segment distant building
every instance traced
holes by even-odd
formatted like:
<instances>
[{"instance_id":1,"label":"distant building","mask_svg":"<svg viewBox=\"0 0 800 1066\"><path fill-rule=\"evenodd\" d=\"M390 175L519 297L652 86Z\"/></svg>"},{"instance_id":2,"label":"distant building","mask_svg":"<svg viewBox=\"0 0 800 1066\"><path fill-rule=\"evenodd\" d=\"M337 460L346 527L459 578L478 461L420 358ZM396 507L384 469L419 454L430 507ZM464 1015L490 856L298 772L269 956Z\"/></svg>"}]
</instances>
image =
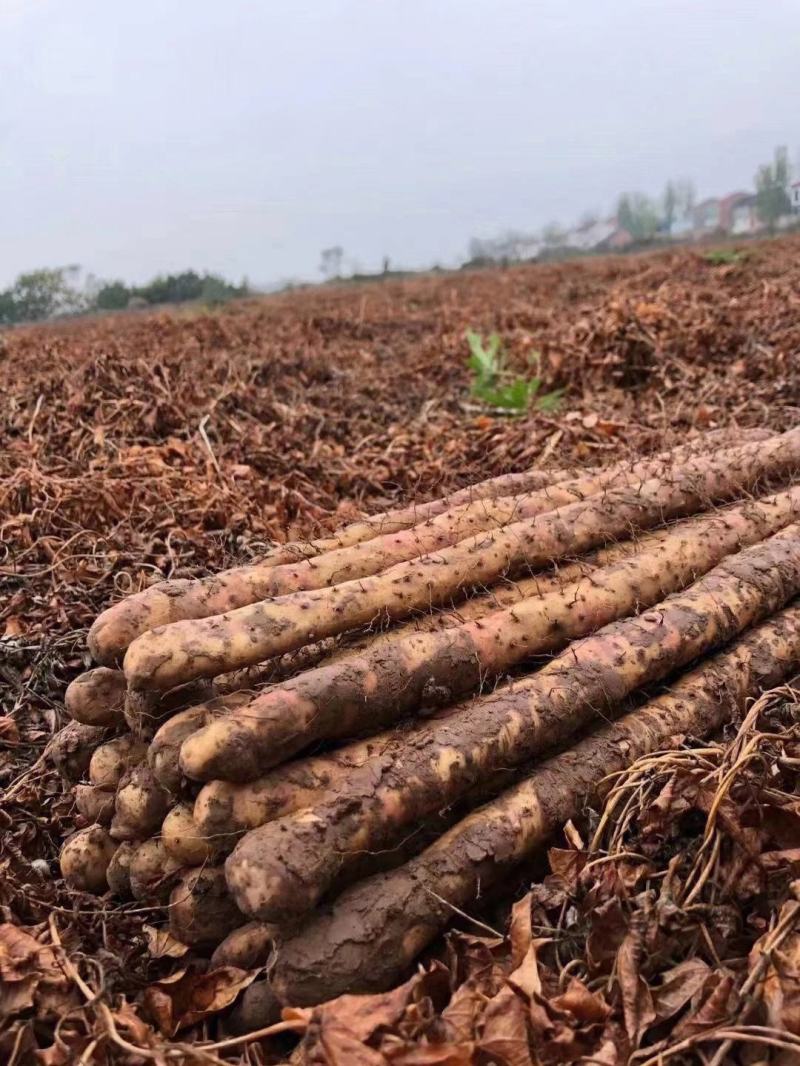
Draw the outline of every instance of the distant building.
<instances>
[{"instance_id":1,"label":"distant building","mask_svg":"<svg viewBox=\"0 0 800 1066\"><path fill-rule=\"evenodd\" d=\"M753 194L741 191L729 194L719 201L719 228L725 232L739 235L753 233L760 227L756 211L756 198Z\"/></svg>"},{"instance_id":2,"label":"distant building","mask_svg":"<svg viewBox=\"0 0 800 1066\"><path fill-rule=\"evenodd\" d=\"M674 218L668 227L668 235L673 239L683 239L691 237L695 229L694 214L690 211L675 218Z\"/></svg>"},{"instance_id":3,"label":"distant building","mask_svg":"<svg viewBox=\"0 0 800 1066\"><path fill-rule=\"evenodd\" d=\"M692 217L694 235L700 237L716 233L726 233L734 235L745 235L758 232L762 227L758 216L756 196L748 192L738 191L719 198L708 198L695 206Z\"/></svg>"},{"instance_id":4,"label":"distant building","mask_svg":"<svg viewBox=\"0 0 800 1066\"><path fill-rule=\"evenodd\" d=\"M620 225L615 217L588 222L569 232L566 236L564 243L565 247L578 251L620 250L631 244L633 239L630 233Z\"/></svg>"},{"instance_id":5,"label":"distant building","mask_svg":"<svg viewBox=\"0 0 800 1066\"><path fill-rule=\"evenodd\" d=\"M756 197L743 192L730 207L729 216L729 223L726 228L737 237L757 232L763 228L761 220L758 216Z\"/></svg>"},{"instance_id":6,"label":"distant building","mask_svg":"<svg viewBox=\"0 0 800 1066\"><path fill-rule=\"evenodd\" d=\"M720 205L721 201L717 198L709 198L696 205L693 212L694 231L699 235L715 232L721 229L720 214Z\"/></svg>"}]
</instances>

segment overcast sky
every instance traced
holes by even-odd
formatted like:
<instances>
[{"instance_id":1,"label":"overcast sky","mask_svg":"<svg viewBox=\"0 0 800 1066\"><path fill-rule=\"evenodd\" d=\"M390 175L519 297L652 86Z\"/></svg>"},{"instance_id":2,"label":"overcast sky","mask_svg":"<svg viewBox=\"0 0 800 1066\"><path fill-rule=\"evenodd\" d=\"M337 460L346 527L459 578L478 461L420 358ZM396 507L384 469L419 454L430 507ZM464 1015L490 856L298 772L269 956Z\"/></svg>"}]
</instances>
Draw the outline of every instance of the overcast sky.
<instances>
[{"instance_id":1,"label":"overcast sky","mask_svg":"<svg viewBox=\"0 0 800 1066\"><path fill-rule=\"evenodd\" d=\"M385 253L398 265L454 263L473 235L490 236L508 227L532 231L551 221L575 222L585 210L608 211L623 188L659 193L667 177L692 176L701 196L749 186L756 166L784 142L795 160L800 146L800 2L794 0L247 0L0 0L0 285L28 267L77 263L101 276L143 281L158 271L196 267L264 283L292 276L316 276L321 247L336 243L364 270L376 267Z\"/></svg>"}]
</instances>

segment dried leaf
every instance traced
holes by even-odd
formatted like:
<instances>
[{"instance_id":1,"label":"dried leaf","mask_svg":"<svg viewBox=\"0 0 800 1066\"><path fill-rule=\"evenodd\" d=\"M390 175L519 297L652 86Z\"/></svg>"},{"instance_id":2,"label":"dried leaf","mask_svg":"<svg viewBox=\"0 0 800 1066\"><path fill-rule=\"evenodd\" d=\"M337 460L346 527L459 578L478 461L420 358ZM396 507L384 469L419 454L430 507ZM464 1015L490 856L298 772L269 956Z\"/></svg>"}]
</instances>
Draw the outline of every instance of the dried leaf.
<instances>
[{"instance_id":1,"label":"dried leaf","mask_svg":"<svg viewBox=\"0 0 800 1066\"><path fill-rule=\"evenodd\" d=\"M171 934L167 928L158 929L149 925L143 925L142 930L146 939L149 952L153 958L160 958L164 957L177 958L183 957L189 950L189 946L181 942Z\"/></svg>"},{"instance_id":2,"label":"dried leaf","mask_svg":"<svg viewBox=\"0 0 800 1066\"><path fill-rule=\"evenodd\" d=\"M483 1030L478 1045L479 1050L498 1066L533 1066L529 1046L526 1004L508 987L503 989L487 1004L484 1016Z\"/></svg>"},{"instance_id":3,"label":"dried leaf","mask_svg":"<svg viewBox=\"0 0 800 1066\"><path fill-rule=\"evenodd\" d=\"M0 743L15 744L19 742L20 738L19 730L16 722L11 716L0 716Z\"/></svg>"},{"instance_id":4,"label":"dried leaf","mask_svg":"<svg viewBox=\"0 0 800 1066\"><path fill-rule=\"evenodd\" d=\"M675 1015L700 989L710 973L710 967L698 957L684 961L663 973L661 984L652 991L656 1022L661 1022Z\"/></svg>"},{"instance_id":5,"label":"dried leaf","mask_svg":"<svg viewBox=\"0 0 800 1066\"><path fill-rule=\"evenodd\" d=\"M9 615L6 620L3 635L4 638L14 638L24 635L26 631L25 627L20 617L16 615Z\"/></svg>"},{"instance_id":6,"label":"dried leaf","mask_svg":"<svg viewBox=\"0 0 800 1066\"><path fill-rule=\"evenodd\" d=\"M190 969L181 970L178 975L155 983L145 990L143 998L148 1012L164 1035L172 1037L180 1030L193 1025L212 1014L222 1011L231 1005L242 990L252 983L259 971L246 971L231 967L224 967L203 973Z\"/></svg>"},{"instance_id":7,"label":"dried leaf","mask_svg":"<svg viewBox=\"0 0 800 1066\"><path fill-rule=\"evenodd\" d=\"M601 996L590 991L584 983L574 976L570 981L565 992L550 1001L551 1006L560 1011L570 1012L581 1025L592 1025L604 1022L611 1015L611 1008Z\"/></svg>"},{"instance_id":8,"label":"dried leaf","mask_svg":"<svg viewBox=\"0 0 800 1066\"><path fill-rule=\"evenodd\" d=\"M676 1042L722 1024L730 1020L738 998L735 986L735 980L732 974L713 971L706 980L699 995L695 997L699 1001L699 1005L682 1019L672 1032L672 1039Z\"/></svg>"},{"instance_id":9,"label":"dried leaf","mask_svg":"<svg viewBox=\"0 0 800 1066\"><path fill-rule=\"evenodd\" d=\"M800 1035L800 931L795 931L784 937L778 946L770 950L768 967L763 984L763 999L767 1009L768 1023L776 1029ZM789 907L800 913L800 904L790 900L784 907L781 917L785 916Z\"/></svg>"},{"instance_id":10,"label":"dried leaf","mask_svg":"<svg viewBox=\"0 0 800 1066\"><path fill-rule=\"evenodd\" d=\"M512 909L509 934L511 945L511 963L513 967L519 966L527 953L532 939L532 927L531 898L529 893L513 905Z\"/></svg>"},{"instance_id":11,"label":"dried leaf","mask_svg":"<svg viewBox=\"0 0 800 1066\"><path fill-rule=\"evenodd\" d=\"M642 930L634 925L629 931L619 949L617 956L617 977L621 993L626 1031L634 1047L638 1047L643 1034L656 1016L650 989L639 971L643 949Z\"/></svg>"}]
</instances>

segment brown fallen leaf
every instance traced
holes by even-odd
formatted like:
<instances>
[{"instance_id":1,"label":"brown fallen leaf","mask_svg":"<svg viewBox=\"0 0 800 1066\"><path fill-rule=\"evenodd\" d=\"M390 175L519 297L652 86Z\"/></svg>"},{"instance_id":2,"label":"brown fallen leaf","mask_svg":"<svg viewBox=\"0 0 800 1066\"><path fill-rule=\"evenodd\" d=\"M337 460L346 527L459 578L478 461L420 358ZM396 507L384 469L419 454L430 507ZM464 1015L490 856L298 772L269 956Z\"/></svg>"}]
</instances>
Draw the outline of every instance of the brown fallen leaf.
<instances>
[{"instance_id":1,"label":"brown fallen leaf","mask_svg":"<svg viewBox=\"0 0 800 1066\"><path fill-rule=\"evenodd\" d=\"M652 991L656 1022L661 1022L672 1017L689 1002L702 986L711 971L707 963L697 957L685 961L664 972L661 984Z\"/></svg>"},{"instance_id":2,"label":"brown fallen leaf","mask_svg":"<svg viewBox=\"0 0 800 1066\"><path fill-rule=\"evenodd\" d=\"M769 951L769 962L762 988L762 996L767 1009L768 1024L778 1029L800 1035L800 931L795 931L784 937L780 944ZM785 920L791 910L798 910L800 906L795 900L785 903L780 916ZM759 946L766 938L755 944L750 960L761 954Z\"/></svg>"},{"instance_id":3,"label":"brown fallen leaf","mask_svg":"<svg viewBox=\"0 0 800 1066\"><path fill-rule=\"evenodd\" d=\"M620 989L626 1030L634 1047L638 1047L643 1033L654 1020L656 1015L650 990L640 971L643 948L643 930L638 923L633 923L617 953L617 978Z\"/></svg>"},{"instance_id":4,"label":"brown fallen leaf","mask_svg":"<svg viewBox=\"0 0 800 1066\"><path fill-rule=\"evenodd\" d=\"M146 924L141 928L146 938L149 953L154 958L168 957L173 958L181 958L189 951L189 947L173 936L166 928L159 929Z\"/></svg>"},{"instance_id":5,"label":"brown fallen leaf","mask_svg":"<svg viewBox=\"0 0 800 1066\"><path fill-rule=\"evenodd\" d=\"M69 980L60 965L52 948L46 944L41 944L29 930L4 922L0 927L0 1018L7 1018L36 1006L37 1015L49 1015L62 1013L74 1005L76 997Z\"/></svg>"},{"instance_id":6,"label":"brown fallen leaf","mask_svg":"<svg viewBox=\"0 0 800 1066\"><path fill-rule=\"evenodd\" d=\"M704 983L700 992L694 997L693 1006L697 1002L696 1008L682 1018L671 1034L672 1041L676 1042L727 1022L732 1018L738 999L734 974L717 971L711 972Z\"/></svg>"},{"instance_id":7,"label":"brown fallen leaf","mask_svg":"<svg viewBox=\"0 0 800 1066\"><path fill-rule=\"evenodd\" d=\"M179 1031L195 1024L212 1014L222 1011L233 1003L241 991L251 984L258 974L258 970L246 971L233 967L224 967L204 973L189 967L149 986L144 992L143 1001L148 1013L164 1035L172 1037Z\"/></svg>"},{"instance_id":8,"label":"brown fallen leaf","mask_svg":"<svg viewBox=\"0 0 800 1066\"><path fill-rule=\"evenodd\" d=\"M486 1006L483 1019L482 1033L477 1048L489 1060L500 1066L533 1066L530 1049L526 1005L509 986L499 992Z\"/></svg>"},{"instance_id":9,"label":"brown fallen leaf","mask_svg":"<svg viewBox=\"0 0 800 1066\"><path fill-rule=\"evenodd\" d=\"M15 744L19 742L20 736L18 727L16 722L11 716L0 716L0 743Z\"/></svg>"},{"instance_id":10,"label":"brown fallen leaf","mask_svg":"<svg viewBox=\"0 0 800 1066\"><path fill-rule=\"evenodd\" d=\"M556 1009L572 1014L581 1025L592 1025L604 1022L611 1015L611 1008L601 996L590 991L584 983L576 977L572 977L565 992L551 999L549 1004Z\"/></svg>"},{"instance_id":11,"label":"brown fallen leaf","mask_svg":"<svg viewBox=\"0 0 800 1066\"><path fill-rule=\"evenodd\" d=\"M6 620L3 635L4 638L14 638L24 635L26 631L23 623L19 616L11 615Z\"/></svg>"}]
</instances>

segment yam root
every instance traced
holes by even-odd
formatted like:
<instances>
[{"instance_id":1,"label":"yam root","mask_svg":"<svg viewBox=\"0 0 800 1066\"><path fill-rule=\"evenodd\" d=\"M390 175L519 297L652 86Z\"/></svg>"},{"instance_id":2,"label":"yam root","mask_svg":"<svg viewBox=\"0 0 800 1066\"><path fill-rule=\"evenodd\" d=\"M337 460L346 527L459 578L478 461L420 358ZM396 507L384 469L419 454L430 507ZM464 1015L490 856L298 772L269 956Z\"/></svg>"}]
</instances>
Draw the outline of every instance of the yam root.
<instances>
[{"instance_id":1,"label":"yam root","mask_svg":"<svg viewBox=\"0 0 800 1066\"><path fill-rule=\"evenodd\" d=\"M129 861L128 875L131 894L137 899L161 903L166 903L175 884L181 869L181 864L173 859L167 852L161 839L151 838L134 847Z\"/></svg>"},{"instance_id":2,"label":"yam root","mask_svg":"<svg viewBox=\"0 0 800 1066\"><path fill-rule=\"evenodd\" d=\"M181 785L182 775L179 763L179 753L184 740L204 726L240 707L246 706L253 698L253 692L237 692L209 700L180 712L165 722L155 735L149 746L147 756L149 765L157 782L167 791L177 794Z\"/></svg>"},{"instance_id":3,"label":"yam root","mask_svg":"<svg viewBox=\"0 0 800 1066\"><path fill-rule=\"evenodd\" d=\"M403 625L384 632L366 633L329 653L324 660L326 665L335 663L340 666L353 659L366 648L374 654L379 648L388 646L401 637L453 628L470 619L476 619L504 605L518 603L527 596L543 594L546 590L563 588L568 582L588 573L603 558L622 558L633 550L628 541L574 563L567 564L551 573L536 575L516 581L508 581L456 607L420 616ZM162 725L150 745L148 759L158 781L169 791L177 793L184 778L184 772L179 763L179 755L186 740L204 727L252 705L256 696L252 693L237 692L229 697L221 697L178 713ZM204 767L197 765L186 776L201 780L208 780L218 776L213 766ZM653 542L664 534L651 534ZM238 779L234 772L230 779Z\"/></svg>"},{"instance_id":4,"label":"yam root","mask_svg":"<svg viewBox=\"0 0 800 1066\"><path fill-rule=\"evenodd\" d=\"M123 706L127 685L122 671L101 666L86 672L71 682L65 693L65 707L72 719L85 724L95 726L124 726Z\"/></svg>"},{"instance_id":5,"label":"yam root","mask_svg":"<svg viewBox=\"0 0 800 1066\"><path fill-rule=\"evenodd\" d=\"M234 714L214 722L185 740L181 755L183 771L191 778L249 780L317 740L353 736L365 731L377 731L417 709L449 703L480 688L481 684L530 656L553 651L615 619L650 605L705 573L727 555L764 538L800 516L800 487L756 503L749 501L723 513L677 524L649 550L593 572L578 582L537 597L531 597L456 628L395 639L273 687Z\"/></svg>"},{"instance_id":6,"label":"yam root","mask_svg":"<svg viewBox=\"0 0 800 1066\"><path fill-rule=\"evenodd\" d=\"M289 565L333 551L345 549L376 537L408 529L449 510L478 500L536 491L575 475L572 471L530 471L522 474L509 474L461 490L439 500L408 505L395 511L382 513L365 520L352 523L331 537L279 546L257 563L227 570L212 577L200 579L173 579L158 583L115 604L100 615L90 629L88 640L90 651L96 661L111 666L119 662L133 639L152 628L179 620L206 617L253 602L266 596L270 570L278 566Z\"/></svg>"},{"instance_id":7,"label":"yam root","mask_svg":"<svg viewBox=\"0 0 800 1066\"><path fill-rule=\"evenodd\" d=\"M146 764L141 764L126 773L120 782L115 798L115 811L110 831L115 840L144 840L158 831L166 814L168 803L167 795L157 782Z\"/></svg>"},{"instance_id":8,"label":"yam root","mask_svg":"<svg viewBox=\"0 0 800 1066\"><path fill-rule=\"evenodd\" d=\"M319 802L347 782L352 782L371 759L380 753L380 745L368 740L325 755L298 760L279 767L245 786L221 780L211 781L202 788L195 801L193 815L194 824L203 837L213 841L220 852L228 852L243 833L284 815Z\"/></svg>"},{"instance_id":9,"label":"yam root","mask_svg":"<svg viewBox=\"0 0 800 1066\"><path fill-rule=\"evenodd\" d=\"M117 846L104 827L97 825L93 825L71 836L63 846L60 856L60 867L62 875L71 888L100 895L107 890L107 870Z\"/></svg>"},{"instance_id":10,"label":"yam root","mask_svg":"<svg viewBox=\"0 0 800 1066\"><path fill-rule=\"evenodd\" d=\"M199 866L213 860L216 852L215 841L209 839L194 821L192 807L184 804L179 804L172 808L165 817L161 829L161 838L167 854L177 862L185 866Z\"/></svg>"},{"instance_id":11,"label":"yam root","mask_svg":"<svg viewBox=\"0 0 800 1066\"><path fill-rule=\"evenodd\" d=\"M65 780L72 784L79 782L88 772L92 756L95 750L109 735L108 730L102 727L88 725L75 721L71 721L53 736L46 748L45 754Z\"/></svg>"},{"instance_id":12,"label":"yam root","mask_svg":"<svg viewBox=\"0 0 800 1066\"><path fill-rule=\"evenodd\" d=\"M102 790L91 784L77 784L74 790L75 804L78 811L88 824L99 824L105 826L110 824L114 811L114 793Z\"/></svg>"},{"instance_id":13,"label":"yam root","mask_svg":"<svg viewBox=\"0 0 800 1066\"><path fill-rule=\"evenodd\" d=\"M109 890L115 895L122 898L127 898L132 896L130 878L130 864L137 845L129 842L122 842L117 848L107 868L106 875Z\"/></svg>"},{"instance_id":14,"label":"yam root","mask_svg":"<svg viewBox=\"0 0 800 1066\"><path fill-rule=\"evenodd\" d=\"M182 942L196 948L214 948L236 928L244 924L246 920L236 907L227 889L222 867L204 867L182 874L172 891L169 906L170 932Z\"/></svg>"},{"instance_id":15,"label":"yam root","mask_svg":"<svg viewBox=\"0 0 800 1066\"><path fill-rule=\"evenodd\" d=\"M477 584L491 584L512 568L524 563L537 569L560 557L577 554L629 533L631 529L657 525L667 518L690 514L753 487L762 477L782 475L800 467L800 428L756 445L748 445L724 456L691 461L665 478L646 481L638 489L615 489L490 533L480 534L430 556L396 565L382 574L336 585L332 588L294 594L248 606L211 618L179 622L144 633L128 647L124 667L130 687L166 689L198 677L213 675L277 655L315 639L362 625L378 617L399 618L442 601Z\"/></svg>"},{"instance_id":16,"label":"yam root","mask_svg":"<svg viewBox=\"0 0 800 1066\"><path fill-rule=\"evenodd\" d=\"M516 766L567 740L596 716L611 710L638 687L655 681L732 638L748 626L773 613L800 591L800 527L796 525L729 558L685 592L674 595L639 616L614 623L577 642L530 679L507 686L398 737L386 736L380 755L365 767L351 791L341 786L335 798L278 819L246 834L226 862L227 881L240 909L254 919L282 923L312 908L361 853L378 851L401 836L406 827L453 802L482 780L504 767Z\"/></svg>"},{"instance_id":17,"label":"yam root","mask_svg":"<svg viewBox=\"0 0 800 1066\"><path fill-rule=\"evenodd\" d=\"M271 1026L281 1019L282 1007L268 979L264 978L255 981L245 989L243 994L233 1007L227 1019L227 1027L234 1035L242 1035Z\"/></svg>"},{"instance_id":18,"label":"yam root","mask_svg":"<svg viewBox=\"0 0 800 1066\"><path fill-rule=\"evenodd\" d=\"M523 782L455 825L433 845L400 868L355 885L281 946L272 982L282 1001L298 1005L313 1004L343 993L367 993L391 987L423 947L451 920L455 908L469 908L479 893L506 876L512 866L544 844L565 821L579 813L585 797L597 792L605 778L665 744L670 736L684 734L703 736L745 711L748 701L792 675L800 658L800 607L794 604L671 684L669 691L583 739L576 746L540 764Z\"/></svg>"},{"instance_id":19,"label":"yam root","mask_svg":"<svg viewBox=\"0 0 800 1066\"><path fill-rule=\"evenodd\" d=\"M111 792L116 791L122 778L128 771L141 763L145 757L147 750L146 745L129 734L128 734L99 745L91 755L88 768L89 780L96 788Z\"/></svg>"},{"instance_id":20,"label":"yam root","mask_svg":"<svg viewBox=\"0 0 800 1066\"><path fill-rule=\"evenodd\" d=\"M157 584L114 605L98 617L89 634L89 648L96 660L107 665L118 663L133 640L155 627L182 620L203 618L227 612L276 594L276 583L286 591L300 587L288 572L278 579L273 572L276 568L297 565L301 567L301 574L316 574L316 583L305 587L320 587L333 577L337 582L342 580L335 562L333 574L326 578L308 565L309 561L353 548L378 538L396 535L425 523L436 521L438 532L447 527L446 513L482 501L533 493L562 483L568 478L573 480L572 492L560 500L577 499L591 491L585 480L598 476L607 485L622 471L630 472L630 463L619 463L604 471L585 471L577 477L570 471L535 471L507 475L470 487L428 504L415 504L350 525L332 537L302 545L285 545L260 563L225 571L213 577L197 580L173 580ZM727 442L732 434L716 432L643 462L652 466L671 454L676 462L696 455L715 441ZM737 432L736 438L764 440L764 430ZM557 506L554 497L547 509Z\"/></svg>"},{"instance_id":21,"label":"yam root","mask_svg":"<svg viewBox=\"0 0 800 1066\"><path fill-rule=\"evenodd\" d=\"M367 633L327 654L325 663L341 663L368 648L372 653L404 636L454 628L467 621L477 619L495 610L518 603L528 597L563 588L571 582L590 573L593 568L627 557L638 548L654 547L668 535L669 531L644 535L638 542L624 541L602 549L573 563L565 564L548 572L521 578L515 581L507 580L458 606L420 616L403 625L384 632ZM179 712L161 726L148 748L148 761L156 779L164 789L175 794L179 792L184 776L179 763L179 755L184 741L202 728L252 703L254 697L252 690L234 691ZM211 766L206 769L197 767L188 775L204 781L219 776ZM245 682L254 680L245 676L239 679ZM212 832L224 832L219 827Z\"/></svg>"},{"instance_id":22,"label":"yam root","mask_svg":"<svg viewBox=\"0 0 800 1066\"><path fill-rule=\"evenodd\" d=\"M265 966L271 956L278 934L276 929L263 923L250 922L235 929L218 945L211 957L211 967L235 966L240 969L250 970Z\"/></svg>"},{"instance_id":23,"label":"yam root","mask_svg":"<svg viewBox=\"0 0 800 1066\"><path fill-rule=\"evenodd\" d=\"M124 721L134 735L143 740L149 741L162 723L183 708L213 697L213 686L206 682L195 682L188 685L178 687L167 693L139 690L127 690L123 709Z\"/></svg>"}]
</instances>

